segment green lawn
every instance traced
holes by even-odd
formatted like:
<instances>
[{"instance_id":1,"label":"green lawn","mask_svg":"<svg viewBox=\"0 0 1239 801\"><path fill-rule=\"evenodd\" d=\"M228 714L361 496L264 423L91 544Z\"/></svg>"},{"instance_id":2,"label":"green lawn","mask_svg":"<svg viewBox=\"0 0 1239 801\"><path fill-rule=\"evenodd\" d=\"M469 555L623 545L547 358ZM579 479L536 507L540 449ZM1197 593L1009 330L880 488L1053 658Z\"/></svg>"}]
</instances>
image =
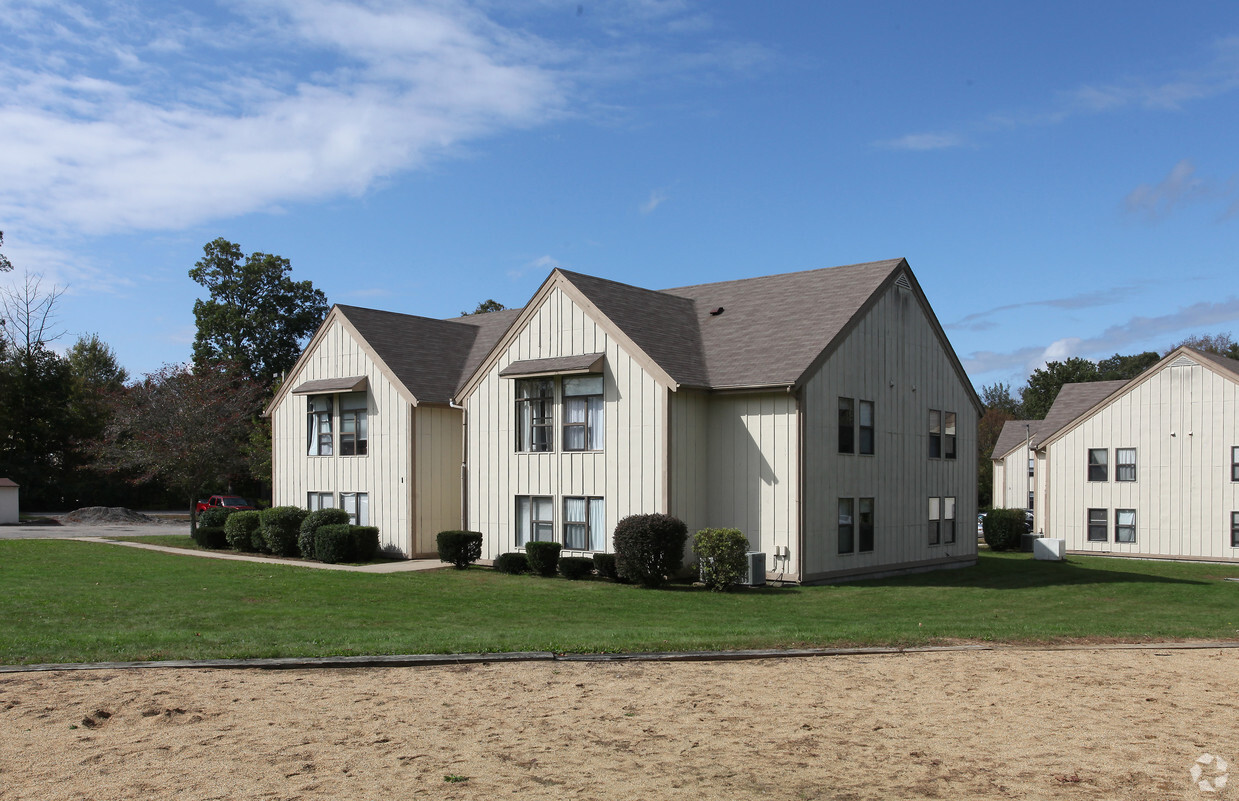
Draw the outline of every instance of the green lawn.
<instances>
[{"instance_id":1,"label":"green lawn","mask_svg":"<svg viewBox=\"0 0 1239 801\"><path fill-rule=\"evenodd\" d=\"M575 582L498 574L483 568L375 575L206 559L72 541L0 541L0 664L118 660L545 650L579 652L804 647L871 644L910 645L960 641L1013 641L1239 639L1239 583L1221 579L1239 576L1239 567L1076 557L1065 563L1034 562L1027 554L982 554L976 568L833 586L758 589L716 594L681 586L655 591L599 581Z\"/></svg>"}]
</instances>

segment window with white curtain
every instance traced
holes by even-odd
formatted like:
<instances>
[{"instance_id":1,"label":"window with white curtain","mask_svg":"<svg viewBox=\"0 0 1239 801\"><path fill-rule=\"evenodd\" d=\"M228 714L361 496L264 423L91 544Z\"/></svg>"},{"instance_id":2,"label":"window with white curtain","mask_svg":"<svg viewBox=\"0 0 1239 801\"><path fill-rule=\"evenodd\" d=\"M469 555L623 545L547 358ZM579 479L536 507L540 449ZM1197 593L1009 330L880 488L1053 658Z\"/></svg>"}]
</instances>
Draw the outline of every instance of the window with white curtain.
<instances>
[{"instance_id":1,"label":"window with white curtain","mask_svg":"<svg viewBox=\"0 0 1239 801\"><path fill-rule=\"evenodd\" d=\"M321 510L327 508L333 508L333 494L330 492L309 492L307 495L307 510L312 512Z\"/></svg>"},{"instance_id":2,"label":"window with white curtain","mask_svg":"<svg viewBox=\"0 0 1239 801\"><path fill-rule=\"evenodd\" d=\"M564 497L564 547L571 550L604 551L606 530L605 523L605 506L603 498L593 497Z\"/></svg>"},{"instance_id":3,"label":"window with white curtain","mask_svg":"<svg viewBox=\"0 0 1239 801\"><path fill-rule=\"evenodd\" d=\"M1122 543L1134 543L1136 540L1135 525L1136 513L1134 509L1115 509L1115 542Z\"/></svg>"},{"instance_id":4,"label":"window with white curtain","mask_svg":"<svg viewBox=\"0 0 1239 801\"><path fill-rule=\"evenodd\" d=\"M601 451L604 444L604 419L603 376L598 375L567 377L563 379L564 419L563 434L565 451Z\"/></svg>"},{"instance_id":5,"label":"window with white curtain","mask_svg":"<svg viewBox=\"0 0 1239 801\"><path fill-rule=\"evenodd\" d=\"M332 413L333 399L331 395L309 397L307 401L308 416L307 445L307 454L313 456L330 456L333 452L332 423Z\"/></svg>"},{"instance_id":6,"label":"window with white curtain","mask_svg":"<svg viewBox=\"0 0 1239 801\"><path fill-rule=\"evenodd\" d=\"M552 427L553 423L554 385L552 379L540 378L538 379L521 379L516 382L516 403L517 435L516 450L522 452L550 452L553 448Z\"/></svg>"},{"instance_id":7,"label":"window with white curtain","mask_svg":"<svg viewBox=\"0 0 1239 801\"><path fill-rule=\"evenodd\" d=\"M554 541L552 498L548 496L516 496L516 547L521 547L529 541Z\"/></svg>"},{"instance_id":8,"label":"window with white curtain","mask_svg":"<svg viewBox=\"0 0 1239 801\"><path fill-rule=\"evenodd\" d=\"M368 494L354 492L342 493L340 495L340 507L349 514L349 523L353 525L369 526L368 514Z\"/></svg>"}]
</instances>

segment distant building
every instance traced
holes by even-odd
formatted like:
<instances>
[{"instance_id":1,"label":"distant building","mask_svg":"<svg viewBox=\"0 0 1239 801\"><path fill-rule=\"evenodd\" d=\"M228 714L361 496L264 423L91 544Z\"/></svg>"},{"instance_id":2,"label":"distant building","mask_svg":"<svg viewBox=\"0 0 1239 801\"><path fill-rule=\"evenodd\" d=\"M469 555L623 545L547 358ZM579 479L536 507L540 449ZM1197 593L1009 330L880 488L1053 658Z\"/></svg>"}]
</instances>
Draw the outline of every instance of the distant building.
<instances>
[{"instance_id":1,"label":"distant building","mask_svg":"<svg viewBox=\"0 0 1239 801\"><path fill-rule=\"evenodd\" d=\"M0 525L16 524L20 521L19 508L19 485L7 478L0 478Z\"/></svg>"}]
</instances>

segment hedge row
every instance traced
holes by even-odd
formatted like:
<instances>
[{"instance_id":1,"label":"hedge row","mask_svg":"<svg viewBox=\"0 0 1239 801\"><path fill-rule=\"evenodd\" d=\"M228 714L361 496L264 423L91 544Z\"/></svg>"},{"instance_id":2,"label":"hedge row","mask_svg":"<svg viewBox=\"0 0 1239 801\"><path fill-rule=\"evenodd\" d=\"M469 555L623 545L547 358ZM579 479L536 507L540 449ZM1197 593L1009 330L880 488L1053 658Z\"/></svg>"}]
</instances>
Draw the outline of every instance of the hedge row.
<instances>
[{"instance_id":1,"label":"hedge row","mask_svg":"<svg viewBox=\"0 0 1239 801\"><path fill-rule=\"evenodd\" d=\"M342 509L323 509L312 512L293 506L281 506L262 510L211 509L201 513L194 538L201 547L216 549L229 548L246 552L256 552L288 557L302 557L330 563L346 561L359 562L372 561L380 551L378 527L348 525L349 514ZM320 531L332 527L333 532L320 539ZM320 542L326 541L326 546L320 551Z\"/></svg>"}]
</instances>

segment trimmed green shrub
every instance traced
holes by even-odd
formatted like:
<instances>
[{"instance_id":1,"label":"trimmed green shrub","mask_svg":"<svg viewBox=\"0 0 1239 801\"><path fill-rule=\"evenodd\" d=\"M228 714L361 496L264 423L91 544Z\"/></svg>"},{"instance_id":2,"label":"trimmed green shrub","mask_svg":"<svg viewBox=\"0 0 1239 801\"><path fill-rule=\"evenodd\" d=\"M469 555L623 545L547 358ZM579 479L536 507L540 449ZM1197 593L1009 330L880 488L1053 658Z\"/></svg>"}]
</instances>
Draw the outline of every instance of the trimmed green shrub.
<instances>
[{"instance_id":1,"label":"trimmed green shrub","mask_svg":"<svg viewBox=\"0 0 1239 801\"><path fill-rule=\"evenodd\" d=\"M593 559L588 557L574 557L566 556L558 558L558 571L565 578L569 580L578 580L584 578L592 572L593 566Z\"/></svg>"},{"instance_id":2,"label":"trimmed green shrub","mask_svg":"<svg viewBox=\"0 0 1239 801\"><path fill-rule=\"evenodd\" d=\"M528 559L529 567L532 572L544 577L555 577L557 570L557 565L562 547L560 543L537 541L525 543L525 549Z\"/></svg>"},{"instance_id":3,"label":"trimmed green shrub","mask_svg":"<svg viewBox=\"0 0 1239 801\"><path fill-rule=\"evenodd\" d=\"M225 524L227 518L238 510L232 508L222 507L214 507L204 510L198 514L197 522L199 527L217 527L222 528Z\"/></svg>"},{"instance_id":4,"label":"trimmed green shrub","mask_svg":"<svg viewBox=\"0 0 1239 801\"><path fill-rule=\"evenodd\" d=\"M643 514L624 517L616 527L613 540L618 574L647 588L657 588L681 569L687 535L687 528L684 522L672 516L664 514Z\"/></svg>"},{"instance_id":5,"label":"trimmed green shrub","mask_svg":"<svg viewBox=\"0 0 1239 801\"><path fill-rule=\"evenodd\" d=\"M194 540L200 547L212 549L222 549L228 547L225 530L224 526L203 526L199 525L196 530Z\"/></svg>"},{"instance_id":6,"label":"trimmed green shrub","mask_svg":"<svg viewBox=\"0 0 1239 801\"><path fill-rule=\"evenodd\" d=\"M994 551L1002 551L1010 549L1019 549L1021 536L1026 530L1025 519L1025 509L1011 509L997 508L987 513L983 523L983 536L987 545Z\"/></svg>"},{"instance_id":7,"label":"trimmed green shrub","mask_svg":"<svg viewBox=\"0 0 1239 801\"><path fill-rule=\"evenodd\" d=\"M350 527L346 522L342 524L328 524L320 526L315 532L315 552L319 561L331 564L342 562L352 561L353 545L353 540L351 536Z\"/></svg>"},{"instance_id":8,"label":"trimmed green shrub","mask_svg":"<svg viewBox=\"0 0 1239 801\"><path fill-rule=\"evenodd\" d=\"M616 568L616 558L614 554L600 553L595 553L592 557L593 565L596 572L601 577L613 580L618 580L619 578Z\"/></svg>"},{"instance_id":9,"label":"trimmed green shrub","mask_svg":"<svg viewBox=\"0 0 1239 801\"><path fill-rule=\"evenodd\" d=\"M378 554L380 542L379 529L373 526L350 526L350 536L352 543L352 561L367 562L374 560Z\"/></svg>"},{"instance_id":10,"label":"trimmed green shrub","mask_svg":"<svg viewBox=\"0 0 1239 801\"><path fill-rule=\"evenodd\" d=\"M321 525L348 523L350 515L345 510L336 508L325 508L308 513L301 524L298 537L298 550L304 558L315 559L314 537L317 530Z\"/></svg>"},{"instance_id":11,"label":"trimmed green shrub","mask_svg":"<svg viewBox=\"0 0 1239 801\"><path fill-rule=\"evenodd\" d=\"M261 537L259 531L261 524L261 512L257 510L238 511L227 517L225 524L225 535L228 546L237 550L251 552L257 550L254 544L255 536Z\"/></svg>"},{"instance_id":12,"label":"trimmed green shrub","mask_svg":"<svg viewBox=\"0 0 1239 801\"><path fill-rule=\"evenodd\" d=\"M740 530L732 528L725 529L704 529L697 532L694 537L694 550L699 559L701 581L712 591L722 591L738 582L747 570L746 552L749 546L747 538Z\"/></svg>"},{"instance_id":13,"label":"trimmed green shrub","mask_svg":"<svg viewBox=\"0 0 1239 801\"><path fill-rule=\"evenodd\" d=\"M526 554L521 552L510 552L502 554L494 560L493 567L496 571L503 573L516 575L526 573L530 570L528 558Z\"/></svg>"},{"instance_id":14,"label":"trimmed green shrub","mask_svg":"<svg viewBox=\"0 0 1239 801\"><path fill-rule=\"evenodd\" d=\"M299 556L298 539L301 524L309 513L305 510L294 506L278 506L261 511L261 529L267 550L278 556Z\"/></svg>"},{"instance_id":15,"label":"trimmed green shrub","mask_svg":"<svg viewBox=\"0 0 1239 801\"><path fill-rule=\"evenodd\" d=\"M483 536L480 532L453 530L438 532L436 538L437 550L440 561L453 564L456 569L465 570L471 564L479 559L481 555Z\"/></svg>"}]
</instances>

